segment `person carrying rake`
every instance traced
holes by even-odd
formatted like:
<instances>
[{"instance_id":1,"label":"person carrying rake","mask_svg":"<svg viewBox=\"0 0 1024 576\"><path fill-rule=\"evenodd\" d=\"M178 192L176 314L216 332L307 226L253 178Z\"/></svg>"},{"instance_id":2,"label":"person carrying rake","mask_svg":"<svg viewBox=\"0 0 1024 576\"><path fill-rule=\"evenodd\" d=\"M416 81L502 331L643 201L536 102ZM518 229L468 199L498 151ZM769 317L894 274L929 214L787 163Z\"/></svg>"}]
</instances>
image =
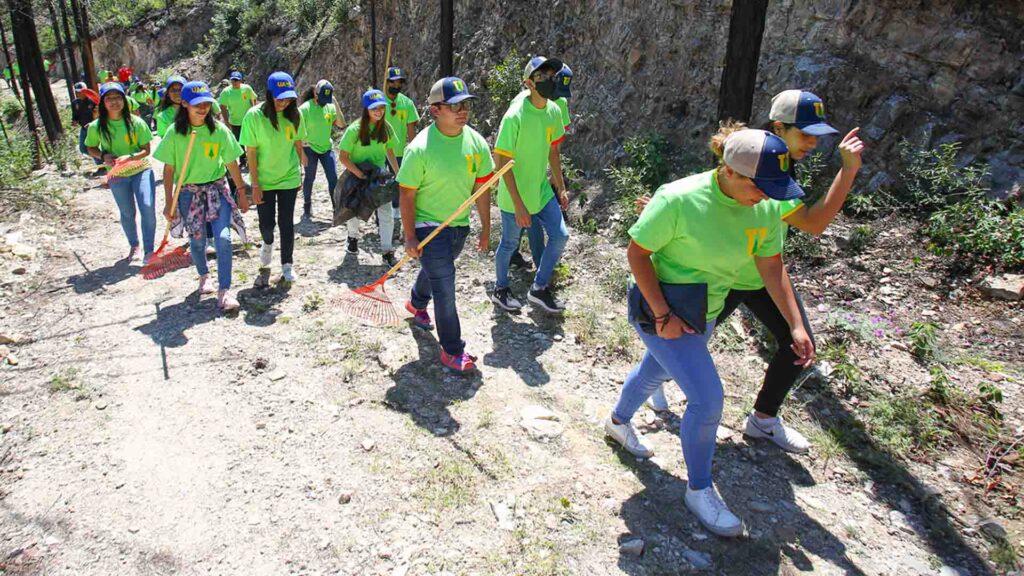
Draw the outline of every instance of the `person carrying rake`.
<instances>
[{"instance_id":1,"label":"person carrying rake","mask_svg":"<svg viewBox=\"0 0 1024 576\"><path fill-rule=\"evenodd\" d=\"M420 249L419 244L450 216L490 178L495 167L486 140L467 123L472 100L477 98L470 94L463 80L454 76L436 81L428 96L429 109L436 122L416 136L405 149L404 161L398 173L401 218L407 256L420 259L421 267L405 307L413 316L413 324L425 330L433 328L426 306L433 299L438 335L442 349L440 359L444 366L463 373L475 369L476 358L466 353L456 304L455 283L455 261L461 253L470 230L468 210L460 214L431 241ZM488 252L490 232L490 193L485 192L475 200L482 227L476 248L483 253Z\"/></svg>"},{"instance_id":2,"label":"person carrying rake","mask_svg":"<svg viewBox=\"0 0 1024 576\"><path fill-rule=\"evenodd\" d=\"M207 224L212 225L217 258L217 306L226 313L239 309L239 303L229 292L232 268L231 228L235 228L244 243L246 238L244 223L239 211L246 212L249 207L246 187L237 161L243 150L229 128L214 118L211 109L214 99L206 83L194 81L184 84L181 93L181 105L172 125L154 152L154 157L165 164L163 178L165 190L165 216L170 220L177 218L171 230L176 237L188 233L191 255L199 276L199 296L215 292L209 281L209 272L206 258ZM238 192L238 206L234 201L225 180L225 169L229 172ZM173 191L176 182L178 190Z\"/></svg>"}]
</instances>

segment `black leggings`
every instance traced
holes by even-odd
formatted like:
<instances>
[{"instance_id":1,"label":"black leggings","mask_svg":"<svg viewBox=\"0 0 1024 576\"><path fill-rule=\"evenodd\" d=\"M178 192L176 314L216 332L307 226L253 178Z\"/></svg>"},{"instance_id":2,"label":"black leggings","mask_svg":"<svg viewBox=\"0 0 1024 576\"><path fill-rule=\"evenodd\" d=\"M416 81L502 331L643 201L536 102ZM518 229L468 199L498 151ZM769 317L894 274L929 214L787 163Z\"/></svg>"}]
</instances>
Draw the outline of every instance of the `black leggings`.
<instances>
[{"instance_id":1,"label":"black leggings","mask_svg":"<svg viewBox=\"0 0 1024 576\"><path fill-rule=\"evenodd\" d=\"M772 333L779 347L770 362L765 377L754 406L754 410L776 417L780 407L802 371L802 367L793 363L798 358L790 346L793 342L788 323L771 298L766 289L756 290L732 290L728 293L724 306L717 319L716 326L720 326L741 303ZM793 291L800 311L805 330L814 343L814 336L800 297Z\"/></svg>"},{"instance_id":2,"label":"black leggings","mask_svg":"<svg viewBox=\"0 0 1024 576\"><path fill-rule=\"evenodd\" d=\"M294 212L297 195L299 188L282 190L263 190L262 195L262 203L257 206L260 232L264 243L270 244L274 243L274 229L276 224L280 230L281 240L281 264L289 264L293 263L294 233ZM275 214L278 218L275 223Z\"/></svg>"}]
</instances>

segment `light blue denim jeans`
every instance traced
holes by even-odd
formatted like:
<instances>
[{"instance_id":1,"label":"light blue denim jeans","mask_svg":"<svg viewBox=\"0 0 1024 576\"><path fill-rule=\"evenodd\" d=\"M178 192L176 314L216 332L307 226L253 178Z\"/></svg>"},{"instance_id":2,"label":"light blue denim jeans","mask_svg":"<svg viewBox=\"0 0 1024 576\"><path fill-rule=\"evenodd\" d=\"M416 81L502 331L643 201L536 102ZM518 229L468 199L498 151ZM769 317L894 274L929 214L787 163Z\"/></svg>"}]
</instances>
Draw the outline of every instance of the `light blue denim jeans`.
<instances>
[{"instance_id":1,"label":"light blue denim jeans","mask_svg":"<svg viewBox=\"0 0 1024 576\"><path fill-rule=\"evenodd\" d=\"M154 251L154 243L156 224L155 204L154 200L155 178L152 170L148 169L138 174L127 177L110 179L109 186L120 213L120 222L124 233L131 247L137 247L139 243L138 232L136 224L136 212L140 215L144 253L149 254Z\"/></svg>"},{"instance_id":2,"label":"light blue denim jeans","mask_svg":"<svg viewBox=\"0 0 1024 576\"><path fill-rule=\"evenodd\" d=\"M217 219L211 223L214 236L214 244L216 251L217 265L218 290L228 290L231 284L232 264L231 227L231 205L223 198L220 203ZM203 237L197 240L189 234L190 251L198 274L204 276L209 274L206 252L208 227L204 226L202 231ZM178 205L178 211L182 214L187 214L193 199L193 193L183 189L179 194Z\"/></svg>"},{"instance_id":3,"label":"light blue denim jeans","mask_svg":"<svg viewBox=\"0 0 1024 576\"><path fill-rule=\"evenodd\" d=\"M538 213L531 215L532 221L530 240L531 251L538 268L533 285L538 288L546 288L550 282L555 267L559 261L568 239L568 230L562 214L561 208L556 198L552 198ZM502 237L495 257L496 265L496 289L508 288L509 282L509 271L511 256L518 246L521 233L521 228L516 222L514 213L502 211ZM547 235L547 242L543 242L543 234Z\"/></svg>"},{"instance_id":4,"label":"light blue denim jeans","mask_svg":"<svg viewBox=\"0 0 1024 576\"><path fill-rule=\"evenodd\" d=\"M679 426L683 454L687 469L689 487L698 490L712 486L712 465L716 444L716 432L722 416L724 397L723 387L707 345L714 328L714 321L708 321L705 334L686 334L676 339L666 339L646 333L633 325L647 349L639 364L628 375L612 415L621 423L628 422L653 391L668 379L674 380L686 395L687 405Z\"/></svg>"}]
</instances>

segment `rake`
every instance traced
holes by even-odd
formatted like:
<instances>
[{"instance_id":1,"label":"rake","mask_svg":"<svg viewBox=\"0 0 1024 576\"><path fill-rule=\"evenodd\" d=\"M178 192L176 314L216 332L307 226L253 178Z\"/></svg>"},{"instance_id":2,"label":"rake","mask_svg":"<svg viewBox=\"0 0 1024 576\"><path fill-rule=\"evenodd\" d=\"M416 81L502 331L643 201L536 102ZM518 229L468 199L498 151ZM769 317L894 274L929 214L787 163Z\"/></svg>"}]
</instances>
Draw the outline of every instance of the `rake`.
<instances>
[{"instance_id":1,"label":"rake","mask_svg":"<svg viewBox=\"0 0 1024 576\"><path fill-rule=\"evenodd\" d=\"M173 193L170 219L168 218L164 237L161 243L149 261L141 270L142 277L149 280L161 277L169 272L187 267L191 264L191 257L186 244L165 252L169 239L170 232L177 208L178 198L182 188L196 136L196 132L193 128L187 147L183 163L179 168L180 172Z\"/></svg>"},{"instance_id":2,"label":"rake","mask_svg":"<svg viewBox=\"0 0 1024 576\"><path fill-rule=\"evenodd\" d=\"M140 173L152 167L147 157L136 160L117 160L104 177L104 181L109 185L110 179L115 177L126 178Z\"/></svg>"},{"instance_id":3,"label":"rake","mask_svg":"<svg viewBox=\"0 0 1024 576\"><path fill-rule=\"evenodd\" d=\"M356 318L372 325L381 326L394 326L399 324L401 319L385 290L385 282L412 258L406 253L403 258L374 283L363 287L353 288L339 296L336 301L343 311ZM514 166L514 160L510 160L499 169L452 213L449 217L417 245L420 251L455 219L460 215Z\"/></svg>"}]
</instances>

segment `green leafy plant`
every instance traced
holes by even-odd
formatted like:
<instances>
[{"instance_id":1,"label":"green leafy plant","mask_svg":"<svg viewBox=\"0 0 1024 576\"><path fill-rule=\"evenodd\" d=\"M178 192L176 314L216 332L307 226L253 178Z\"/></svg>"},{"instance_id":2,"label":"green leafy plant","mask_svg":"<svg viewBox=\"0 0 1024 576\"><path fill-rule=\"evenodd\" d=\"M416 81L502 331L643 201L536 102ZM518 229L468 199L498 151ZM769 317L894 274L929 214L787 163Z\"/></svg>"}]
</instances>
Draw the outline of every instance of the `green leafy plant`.
<instances>
[{"instance_id":1,"label":"green leafy plant","mask_svg":"<svg viewBox=\"0 0 1024 576\"><path fill-rule=\"evenodd\" d=\"M853 253L861 253L873 240L876 233L871 225L866 223L856 226L850 234L848 241L848 250Z\"/></svg>"},{"instance_id":2,"label":"green leafy plant","mask_svg":"<svg viewBox=\"0 0 1024 576\"><path fill-rule=\"evenodd\" d=\"M910 342L911 350L916 357L923 362L932 360L937 356L938 340L938 332L939 328L937 324L933 322L925 322L915 321L911 325L908 335Z\"/></svg>"},{"instance_id":3,"label":"green leafy plant","mask_svg":"<svg viewBox=\"0 0 1024 576\"><path fill-rule=\"evenodd\" d=\"M920 150L915 148L905 140L900 143L899 152L905 167L901 179L904 189L915 207L929 211L949 205L964 199L982 197L988 189L983 180L987 175L987 168L975 165L958 166L957 158L962 144L958 142L942 144L937 148L929 150Z\"/></svg>"},{"instance_id":4,"label":"green leafy plant","mask_svg":"<svg viewBox=\"0 0 1024 576\"><path fill-rule=\"evenodd\" d=\"M488 74L484 82L493 109L498 115L503 114L515 96L523 89L522 68L525 62L514 47Z\"/></svg>"}]
</instances>

